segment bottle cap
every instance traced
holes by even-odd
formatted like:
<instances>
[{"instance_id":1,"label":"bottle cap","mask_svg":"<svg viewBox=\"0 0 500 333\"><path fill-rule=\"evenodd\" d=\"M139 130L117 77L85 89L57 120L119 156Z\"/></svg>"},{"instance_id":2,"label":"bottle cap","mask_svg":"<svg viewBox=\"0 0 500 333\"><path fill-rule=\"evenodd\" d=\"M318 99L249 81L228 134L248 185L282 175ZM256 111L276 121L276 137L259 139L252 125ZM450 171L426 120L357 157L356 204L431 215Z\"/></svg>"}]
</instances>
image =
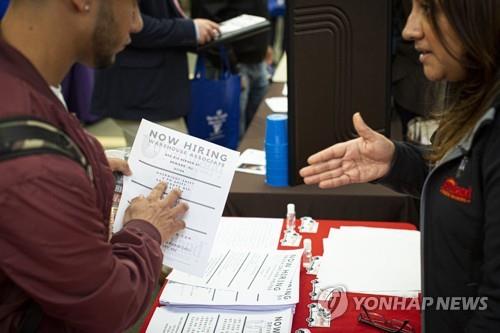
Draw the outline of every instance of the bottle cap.
<instances>
[{"instance_id":1,"label":"bottle cap","mask_svg":"<svg viewBox=\"0 0 500 333\"><path fill-rule=\"evenodd\" d=\"M295 205L293 203L289 203L287 206L287 214L293 213L294 215L295 213Z\"/></svg>"},{"instance_id":2,"label":"bottle cap","mask_svg":"<svg viewBox=\"0 0 500 333\"><path fill-rule=\"evenodd\" d=\"M311 252L312 250L312 246L311 239L307 238L305 238L303 242L304 250L307 252Z\"/></svg>"}]
</instances>

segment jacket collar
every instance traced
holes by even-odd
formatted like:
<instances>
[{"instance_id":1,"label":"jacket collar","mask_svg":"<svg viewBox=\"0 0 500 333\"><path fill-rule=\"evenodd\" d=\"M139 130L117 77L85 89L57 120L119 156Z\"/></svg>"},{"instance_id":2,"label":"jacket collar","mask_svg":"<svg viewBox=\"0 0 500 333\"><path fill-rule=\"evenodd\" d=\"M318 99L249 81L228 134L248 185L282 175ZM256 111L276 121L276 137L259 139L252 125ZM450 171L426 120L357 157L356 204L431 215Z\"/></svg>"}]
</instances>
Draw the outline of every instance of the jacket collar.
<instances>
[{"instance_id":1,"label":"jacket collar","mask_svg":"<svg viewBox=\"0 0 500 333\"><path fill-rule=\"evenodd\" d=\"M452 149L444 156L442 160L438 162L437 166L468 153L472 146L473 141L476 135L483 126L490 123L494 120L496 114L497 108L492 107L478 120L472 131L467 135Z\"/></svg>"}]
</instances>

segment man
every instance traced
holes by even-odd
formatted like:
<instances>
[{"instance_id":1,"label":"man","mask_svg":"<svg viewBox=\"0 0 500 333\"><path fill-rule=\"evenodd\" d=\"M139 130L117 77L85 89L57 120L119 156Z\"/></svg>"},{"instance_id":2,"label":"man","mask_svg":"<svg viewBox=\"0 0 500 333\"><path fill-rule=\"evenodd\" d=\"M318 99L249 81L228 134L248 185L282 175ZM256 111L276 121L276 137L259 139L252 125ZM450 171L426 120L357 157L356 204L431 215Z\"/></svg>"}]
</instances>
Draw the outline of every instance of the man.
<instances>
[{"instance_id":1,"label":"man","mask_svg":"<svg viewBox=\"0 0 500 333\"><path fill-rule=\"evenodd\" d=\"M240 137L244 134L255 114L259 105L266 94L269 83L269 74L267 68L272 62L272 50L270 46L270 33L266 32L232 43L230 47L230 55L232 63L241 76L242 82L242 88L240 100L241 113L240 114ZM202 17L221 22L243 14L248 14L265 17L269 17L267 0L242 0L238 1L220 0L192 0L192 11L193 17ZM218 57L210 57L217 67L218 64Z\"/></svg>"},{"instance_id":2,"label":"man","mask_svg":"<svg viewBox=\"0 0 500 333\"><path fill-rule=\"evenodd\" d=\"M162 199L166 184L158 184L147 198L141 197L133 200L126 212L124 228L108 241L108 222L114 185L111 170L130 173L125 164L115 161L109 165L98 142L82 129L77 119L66 110L58 87L69 68L77 61L96 68L113 64L116 54L130 42L130 33L139 32L143 25L136 0L11 0L10 7L0 26L0 121L15 117L33 117L50 124L65 132L84 154L92 169L92 177L77 163L68 158L53 154L39 154L0 161L0 332L30 331L45 332L121 332L133 324L147 307L161 268L162 256L160 244L185 226L181 219L187 208L184 204L173 207L180 194L174 191Z\"/></svg>"},{"instance_id":3,"label":"man","mask_svg":"<svg viewBox=\"0 0 500 333\"><path fill-rule=\"evenodd\" d=\"M132 36L132 42L117 58L116 64L109 69L97 71L92 104L93 113L103 117L112 117L124 132L128 145L132 144L141 119L144 118L182 132L187 132L184 116L190 111L190 91L186 51L211 40L218 34L218 24L205 19L192 20L185 18L177 0L141 0L140 5L144 26L142 31Z\"/></svg>"}]
</instances>

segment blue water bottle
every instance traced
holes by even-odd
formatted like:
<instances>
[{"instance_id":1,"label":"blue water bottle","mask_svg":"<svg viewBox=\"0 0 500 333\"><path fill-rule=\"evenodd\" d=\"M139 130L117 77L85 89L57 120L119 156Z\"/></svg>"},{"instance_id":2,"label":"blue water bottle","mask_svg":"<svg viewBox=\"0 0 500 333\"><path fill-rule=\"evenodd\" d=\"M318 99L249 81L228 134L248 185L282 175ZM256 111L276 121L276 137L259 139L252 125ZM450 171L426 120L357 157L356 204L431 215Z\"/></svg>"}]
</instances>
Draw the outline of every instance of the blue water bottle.
<instances>
[{"instance_id":1,"label":"blue water bottle","mask_svg":"<svg viewBox=\"0 0 500 333\"><path fill-rule=\"evenodd\" d=\"M279 187L288 186L288 143L287 120L287 115L281 114L272 114L267 116L266 121L265 149L266 155L266 175L265 182L269 185Z\"/></svg>"}]
</instances>

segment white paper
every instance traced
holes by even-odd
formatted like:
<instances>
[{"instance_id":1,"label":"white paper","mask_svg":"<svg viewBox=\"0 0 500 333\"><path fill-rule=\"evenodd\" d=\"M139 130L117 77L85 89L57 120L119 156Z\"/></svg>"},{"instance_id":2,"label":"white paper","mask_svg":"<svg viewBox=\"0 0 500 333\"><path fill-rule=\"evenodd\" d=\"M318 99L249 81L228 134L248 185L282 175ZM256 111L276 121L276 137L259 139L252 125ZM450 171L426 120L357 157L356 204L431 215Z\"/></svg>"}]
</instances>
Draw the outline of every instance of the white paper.
<instances>
[{"instance_id":1,"label":"white paper","mask_svg":"<svg viewBox=\"0 0 500 333\"><path fill-rule=\"evenodd\" d=\"M201 278L175 270L169 275L169 280L186 284L213 288L217 288L242 291L274 292L279 293L284 291L294 276L295 271L299 268L303 249L286 251L282 251L276 250L272 252L254 252L250 251L244 252L236 251L229 249L224 252L214 253L211 257L205 275Z\"/></svg>"},{"instance_id":2,"label":"white paper","mask_svg":"<svg viewBox=\"0 0 500 333\"><path fill-rule=\"evenodd\" d=\"M376 228L356 227L344 228L338 229L333 229L330 234L334 238L324 239L324 252L318 276L321 288L342 285L346 287L348 291L363 293L391 295L412 295L420 290L420 233L416 231Z\"/></svg>"},{"instance_id":3,"label":"white paper","mask_svg":"<svg viewBox=\"0 0 500 333\"><path fill-rule=\"evenodd\" d=\"M292 324L292 309L288 309L279 311L257 312L246 313L244 312L220 312L220 310L210 311L206 309L190 309L189 311L176 309L171 307L158 307L155 311L146 332L149 333L205 333L209 332L218 333L290 333Z\"/></svg>"},{"instance_id":4,"label":"white paper","mask_svg":"<svg viewBox=\"0 0 500 333\"><path fill-rule=\"evenodd\" d=\"M287 97L269 97L271 98L266 98L266 103L273 112L286 113L288 112L288 101Z\"/></svg>"},{"instance_id":5,"label":"white paper","mask_svg":"<svg viewBox=\"0 0 500 333\"><path fill-rule=\"evenodd\" d=\"M160 297L160 303L186 307L191 306L206 306L230 309L243 309L252 310L275 309L279 306L284 306L299 303L300 270L297 269L292 280L285 289L278 293L274 292L246 291L242 291L195 286L172 281L168 281Z\"/></svg>"},{"instance_id":6,"label":"white paper","mask_svg":"<svg viewBox=\"0 0 500 333\"><path fill-rule=\"evenodd\" d=\"M298 260L294 260L294 264L274 265L278 270L269 274L275 277L268 280L273 290L268 290L252 288L252 290L240 289L213 288L206 285L194 285L172 281L176 274L172 272L160 298L160 303L186 308L199 307L205 307L225 309L244 309L248 311L278 309L298 303L299 297L300 270ZM283 223L283 219L222 217L214 246L214 252L227 253L228 249L232 251L239 251L243 254L247 254L253 250L260 251L267 250L271 253L288 254L284 251L276 251ZM238 267L237 271L229 269L230 273L220 273L223 277L227 274L242 273L248 268L236 262L232 267ZM281 287L285 282L294 270L293 277L285 288ZM245 256L244 261L253 261L252 256ZM261 271L269 271L266 266L262 264ZM215 273L213 280L219 280L220 276ZM263 283L255 282L256 286ZM235 277L236 282L241 277ZM179 278L186 277L185 273ZM234 260L227 257L227 261ZM254 279L259 280L260 276Z\"/></svg>"},{"instance_id":7,"label":"white paper","mask_svg":"<svg viewBox=\"0 0 500 333\"><path fill-rule=\"evenodd\" d=\"M225 249L230 248L234 250L238 249L242 250L271 251L276 250L280 236L283 223L283 219L261 218L222 217L220 222L219 227L214 244L214 249Z\"/></svg>"},{"instance_id":8,"label":"white paper","mask_svg":"<svg viewBox=\"0 0 500 333\"><path fill-rule=\"evenodd\" d=\"M140 195L148 195L153 187L161 181L166 181L168 185L167 192L174 188L180 188L182 192L181 200L189 205L189 209L184 218L187 226L167 243L163 245L164 255L164 264L179 270L196 275L202 276L207 265L220 219L227 197L236 166L239 153L211 143L158 125L146 120L142 120L129 157L128 162L133 174L129 177L124 177L124 187L114 226L115 232L121 229L124 212L130 201Z\"/></svg>"},{"instance_id":9,"label":"white paper","mask_svg":"<svg viewBox=\"0 0 500 333\"><path fill-rule=\"evenodd\" d=\"M260 23L265 22L266 19L263 17L255 16L253 15L243 14L233 18L226 21L220 23L220 27L219 27L221 35L234 32L245 28L253 26Z\"/></svg>"},{"instance_id":10,"label":"white paper","mask_svg":"<svg viewBox=\"0 0 500 333\"><path fill-rule=\"evenodd\" d=\"M287 96L288 94L288 86L286 82L283 87L282 94L283 96Z\"/></svg>"},{"instance_id":11,"label":"white paper","mask_svg":"<svg viewBox=\"0 0 500 333\"><path fill-rule=\"evenodd\" d=\"M253 174L262 175L266 175L266 165L265 152L261 150L251 149L246 149L241 155L239 159L238 165L236 171Z\"/></svg>"}]
</instances>

